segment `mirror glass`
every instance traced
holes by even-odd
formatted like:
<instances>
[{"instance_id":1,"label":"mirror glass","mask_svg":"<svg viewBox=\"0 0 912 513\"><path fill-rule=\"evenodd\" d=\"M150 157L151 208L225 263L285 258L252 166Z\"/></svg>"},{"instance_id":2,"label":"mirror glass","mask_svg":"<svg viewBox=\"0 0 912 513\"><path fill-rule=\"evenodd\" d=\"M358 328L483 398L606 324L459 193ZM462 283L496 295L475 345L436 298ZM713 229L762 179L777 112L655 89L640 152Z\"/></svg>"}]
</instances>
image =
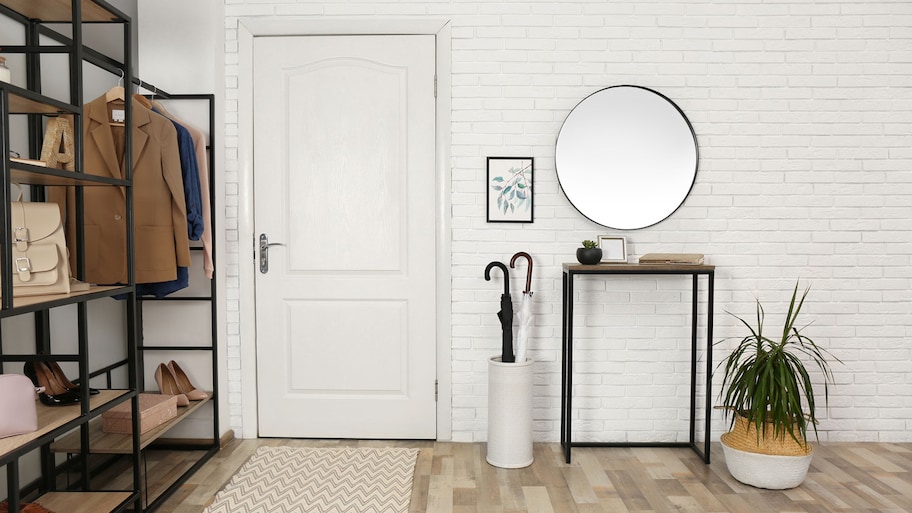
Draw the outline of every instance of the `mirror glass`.
<instances>
[{"instance_id":1,"label":"mirror glass","mask_svg":"<svg viewBox=\"0 0 912 513\"><path fill-rule=\"evenodd\" d=\"M613 229L636 229L650 226L667 218L683 203L694 182L697 170L698 154L696 138L690 123L679 107L662 94L644 87L625 85L602 89L585 98L570 112L558 135L555 157L556 172L563 192L577 210L592 221Z\"/></svg>"}]
</instances>

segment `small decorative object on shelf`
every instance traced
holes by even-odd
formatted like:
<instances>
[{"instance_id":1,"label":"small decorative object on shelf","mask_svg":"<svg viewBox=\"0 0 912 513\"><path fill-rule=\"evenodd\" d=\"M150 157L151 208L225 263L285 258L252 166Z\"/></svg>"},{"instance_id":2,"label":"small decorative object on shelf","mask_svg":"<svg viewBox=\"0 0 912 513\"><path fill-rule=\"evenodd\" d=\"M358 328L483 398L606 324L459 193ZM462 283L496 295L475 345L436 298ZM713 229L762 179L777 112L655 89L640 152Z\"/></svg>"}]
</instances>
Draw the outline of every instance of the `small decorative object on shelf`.
<instances>
[{"instance_id":1,"label":"small decorative object on shelf","mask_svg":"<svg viewBox=\"0 0 912 513\"><path fill-rule=\"evenodd\" d=\"M642 255L639 259L639 263L644 264L679 264L700 265L704 265L704 255L692 253L649 253Z\"/></svg>"},{"instance_id":2,"label":"small decorative object on shelf","mask_svg":"<svg viewBox=\"0 0 912 513\"><path fill-rule=\"evenodd\" d=\"M140 435L161 425L177 416L178 401L177 396L146 393L140 393L139 398ZM103 426L103 431L109 433L132 434L132 403L124 402L110 409L102 414Z\"/></svg>"},{"instance_id":3,"label":"small decorative object on shelf","mask_svg":"<svg viewBox=\"0 0 912 513\"><path fill-rule=\"evenodd\" d=\"M601 263L627 263L627 259L626 238L622 236L599 236L599 246L602 250L602 254Z\"/></svg>"},{"instance_id":4,"label":"small decorative object on shelf","mask_svg":"<svg viewBox=\"0 0 912 513\"><path fill-rule=\"evenodd\" d=\"M62 117L56 117L48 120L41 152L41 161L45 162L48 167L75 171L74 133L68 120Z\"/></svg>"},{"instance_id":5,"label":"small decorative object on shelf","mask_svg":"<svg viewBox=\"0 0 912 513\"><path fill-rule=\"evenodd\" d=\"M594 265L599 263L603 254L602 249L598 247L598 243L592 240L584 240L582 243L582 247L577 249L576 254L577 259L581 264L588 265Z\"/></svg>"},{"instance_id":6,"label":"small decorative object on shelf","mask_svg":"<svg viewBox=\"0 0 912 513\"><path fill-rule=\"evenodd\" d=\"M6 64L6 58L1 56L0 57L0 82L12 83L12 76L10 68Z\"/></svg>"}]
</instances>

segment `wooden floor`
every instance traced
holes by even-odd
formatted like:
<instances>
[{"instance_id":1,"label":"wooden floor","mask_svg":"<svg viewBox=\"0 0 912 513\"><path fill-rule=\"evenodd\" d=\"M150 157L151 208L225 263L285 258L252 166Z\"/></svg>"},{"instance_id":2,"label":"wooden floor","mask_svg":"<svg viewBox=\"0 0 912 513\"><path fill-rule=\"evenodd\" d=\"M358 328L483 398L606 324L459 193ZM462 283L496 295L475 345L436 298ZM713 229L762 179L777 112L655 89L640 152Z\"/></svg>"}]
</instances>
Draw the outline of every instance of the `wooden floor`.
<instances>
[{"instance_id":1,"label":"wooden floor","mask_svg":"<svg viewBox=\"0 0 912 513\"><path fill-rule=\"evenodd\" d=\"M535 464L523 469L509 470L492 467L485 462L485 445L435 442L347 441L260 439L232 441L200 470L157 511L164 513L200 513L246 459L261 445L283 445L303 447L328 446L418 447L421 451L417 462L410 513L520 513L729 512L736 513L791 512L851 512L855 513L912 512L912 444L862 443L826 444L818 447L806 482L798 488L785 491L765 491L737 483L728 473L718 443L712 448L712 465L706 466L690 449L612 448L573 448L573 463L564 465L558 444L535 444Z\"/></svg>"}]
</instances>

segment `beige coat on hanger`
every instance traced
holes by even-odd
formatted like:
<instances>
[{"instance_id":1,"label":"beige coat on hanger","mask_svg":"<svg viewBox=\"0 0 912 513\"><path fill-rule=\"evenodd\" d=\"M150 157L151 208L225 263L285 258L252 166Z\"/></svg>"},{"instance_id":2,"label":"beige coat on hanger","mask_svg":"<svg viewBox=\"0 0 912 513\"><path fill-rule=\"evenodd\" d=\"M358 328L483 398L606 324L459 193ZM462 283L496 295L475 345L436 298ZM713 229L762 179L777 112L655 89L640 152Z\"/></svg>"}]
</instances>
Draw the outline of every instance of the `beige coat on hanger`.
<instances>
[{"instance_id":1,"label":"beige coat on hanger","mask_svg":"<svg viewBox=\"0 0 912 513\"><path fill-rule=\"evenodd\" d=\"M151 283L175 280L177 266L190 267L190 256L186 213L176 132L171 122L133 101L133 151L135 262L135 283ZM86 273L82 280L92 283L101 284L127 283L126 248L126 197L123 187L83 187L85 198L85 235ZM109 102L102 96L84 106L84 167L85 173L116 178L124 178L124 128L111 121L112 110L124 108L121 102ZM75 270L75 190L70 186L64 196L59 189L51 192L51 200L60 203L66 216L67 236L71 262Z\"/></svg>"}]
</instances>

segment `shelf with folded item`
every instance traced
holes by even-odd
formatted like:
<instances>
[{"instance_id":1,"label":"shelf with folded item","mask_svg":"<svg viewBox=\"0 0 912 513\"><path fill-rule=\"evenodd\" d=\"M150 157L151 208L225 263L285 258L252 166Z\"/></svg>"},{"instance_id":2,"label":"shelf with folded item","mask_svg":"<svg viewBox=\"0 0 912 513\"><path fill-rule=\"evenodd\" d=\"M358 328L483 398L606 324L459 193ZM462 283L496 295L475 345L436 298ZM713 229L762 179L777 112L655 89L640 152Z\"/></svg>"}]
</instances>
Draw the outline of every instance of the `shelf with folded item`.
<instances>
[{"instance_id":1,"label":"shelf with folded item","mask_svg":"<svg viewBox=\"0 0 912 513\"><path fill-rule=\"evenodd\" d=\"M5 456L15 453L34 449L75 426L69 426L70 423L78 420L82 415L80 403L64 406L46 406L36 402L38 418L38 430L33 432L4 438L0 438L0 461L4 461ZM100 390L98 395L90 396L90 410L96 410L128 394L129 390Z\"/></svg>"},{"instance_id":2,"label":"shelf with folded item","mask_svg":"<svg viewBox=\"0 0 912 513\"><path fill-rule=\"evenodd\" d=\"M57 1L13 0L1 0L0 4L31 20L35 20L46 23L68 23L73 20L73 12L70 1ZM112 8L106 7L107 3L97 2L90 0L80 0L80 17L82 22L106 22L121 21L124 17Z\"/></svg>"},{"instance_id":3,"label":"shelf with folded item","mask_svg":"<svg viewBox=\"0 0 912 513\"><path fill-rule=\"evenodd\" d=\"M9 317L76 303L100 298L113 296L129 292L132 287L122 286L108 286L88 285L88 289L62 294L13 297L13 307L7 310L0 310L0 318Z\"/></svg>"},{"instance_id":4,"label":"shelf with folded item","mask_svg":"<svg viewBox=\"0 0 912 513\"><path fill-rule=\"evenodd\" d=\"M132 454L132 435L126 434L103 432L101 419L96 419L89 423L90 453L99 454ZM150 430L140 435L140 449L144 449L193 412L200 408L212 398L212 392L208 392L209 398L191 402L189 406L177 408L177 416ZM80 433L77 431L60 438L49 446L52 452L63 453L80 453Z\"/></svg>"},{"instance_id":5,"label":"shelf with folded item","mask_svg":"<svg viewBox=\"0 0 912 513\"><path fill-rule=\"evenodd\" d=\"M118 511L126 504L134 500L134 494L130 492L117 492L107 491L105 492L50 492L32 501L53 512L82 513L104 513Z\"/></svg>"}]
</instances>

